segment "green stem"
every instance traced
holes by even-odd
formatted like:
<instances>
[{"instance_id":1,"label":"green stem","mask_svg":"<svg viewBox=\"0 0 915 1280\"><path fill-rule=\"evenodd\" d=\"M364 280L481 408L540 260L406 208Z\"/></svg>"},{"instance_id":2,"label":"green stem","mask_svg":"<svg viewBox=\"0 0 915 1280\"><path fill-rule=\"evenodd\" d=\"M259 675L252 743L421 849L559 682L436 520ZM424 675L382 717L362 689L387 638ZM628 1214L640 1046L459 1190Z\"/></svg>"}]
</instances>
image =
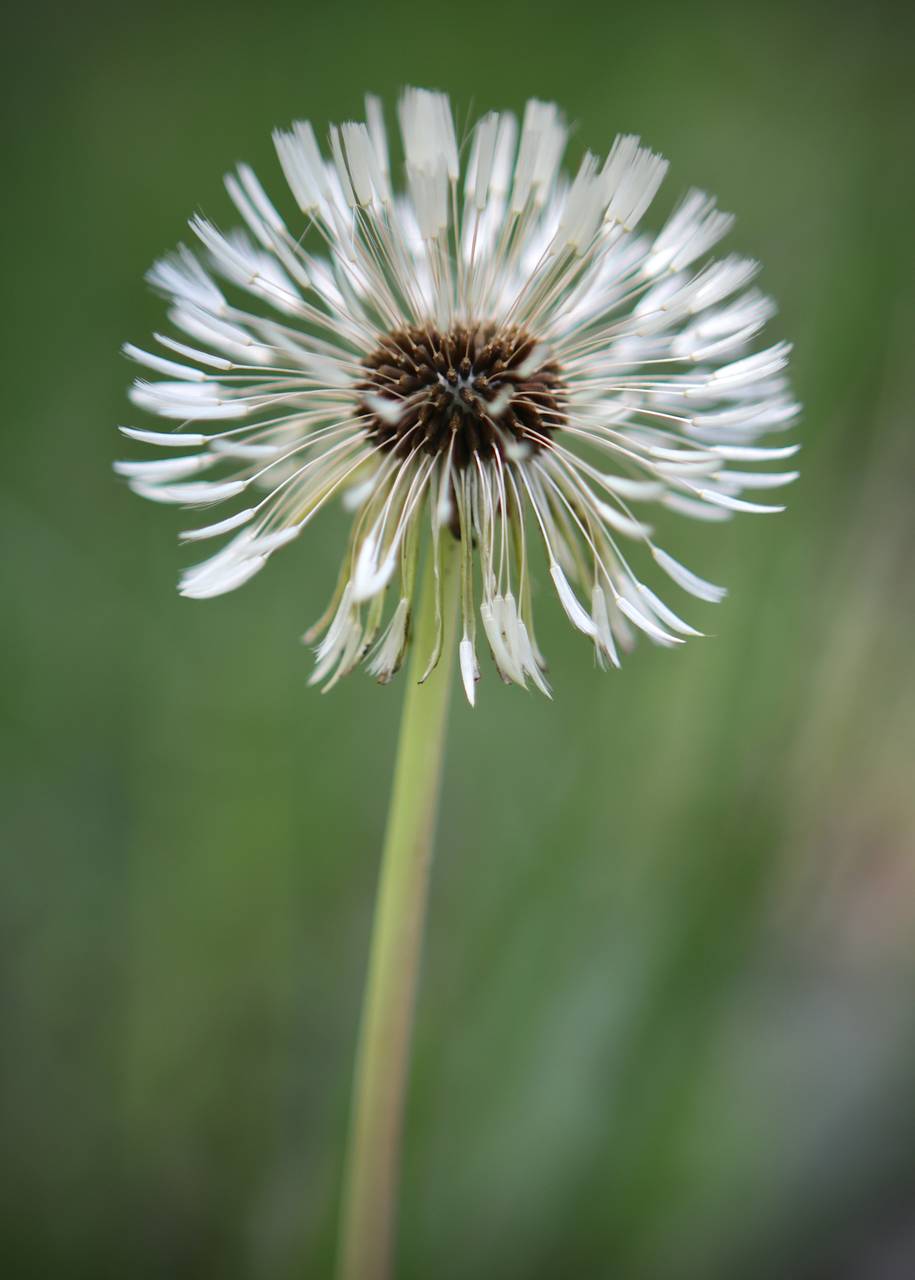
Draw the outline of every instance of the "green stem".
<instances>
[{"instance_id":1,"label":"green stem","mask_svg":"<svg viewBox=\"0 0 915 1280\"><path fill-rule=\"evenodd\" d=\"M409 1065L409 1052L422 942L432 846L438 805L445 731L455 649L459 543L442 532L443 646L438 664L423 684L419 683L436 639L435 590L432 553L429 557L413 641L380 874L357 1057L342 1210L338 1280L384 1280L389 1276L393 1249L404 1103Z\"/></svg>"}]
</instances>

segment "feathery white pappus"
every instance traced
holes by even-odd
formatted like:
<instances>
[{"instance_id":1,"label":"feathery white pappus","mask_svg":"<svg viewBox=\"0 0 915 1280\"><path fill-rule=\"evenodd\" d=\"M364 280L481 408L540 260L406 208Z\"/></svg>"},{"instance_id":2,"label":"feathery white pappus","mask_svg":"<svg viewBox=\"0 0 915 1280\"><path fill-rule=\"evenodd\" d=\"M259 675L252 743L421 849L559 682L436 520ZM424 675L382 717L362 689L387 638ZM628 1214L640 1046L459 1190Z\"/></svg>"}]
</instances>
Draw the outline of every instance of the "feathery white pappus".
<instances>
[{"instance_id":1,"label":"feathery white pappus","mask_svg":"<svg viewBox=\"0 0 915 1280\"><path fill-rule=\"evenodd\" d=\"M148 280L169 300L168 318L181 338L155 334L160 354L128 344L123 351L144 370L130 391L133 404L178 424L173 431L122 427L125 436L170 451L160 459L115 464L133 490L154 501L203 508L244 495L243 509L183 532L186 543L231 535L215 554L183 572L181 594L203 599L240 587L337 495L354 515L337 588L327 614L305 638L317 642L313 681L331 685L361 662L379 680L388 681L405 658L422 528L437 558L447 537L460 540L461 607L460 669L467 698L473 703L483 639L503 679L549 692L530 607L533 543L541 543L556 596L569 621L593 644L599 665L616 665L639 631L663 646L700 634L638 577L646 569L700 600L717 602L725 595L657 545L643 511L653 503L697 519L728 520L734 512L782 510L741 495L790 483L797 472L745 469L793 456L797 445L760 445L759 438L791 427L799 411L786 380L787 343L750 350L775 307L751 285L758 264L742 257L706 258L732 224L707 194L690 191L657 234L640 230L668 164L630 135L617 138L605 160L587 153L572 176L561 168L568 130L556 105L531 100L520 123L509 112L489 112L460 147L447 96L409 88L398 103L406 189L395 188L381 104L367 98L366 122L331 127L326 159L308 122L273 134L279 160L299 216L282 217L248 165L227 176L225 185L245 227L225 233L199 215L191 220L197 253L184 246L152 267Z\"/></svg>"}]
</instances>

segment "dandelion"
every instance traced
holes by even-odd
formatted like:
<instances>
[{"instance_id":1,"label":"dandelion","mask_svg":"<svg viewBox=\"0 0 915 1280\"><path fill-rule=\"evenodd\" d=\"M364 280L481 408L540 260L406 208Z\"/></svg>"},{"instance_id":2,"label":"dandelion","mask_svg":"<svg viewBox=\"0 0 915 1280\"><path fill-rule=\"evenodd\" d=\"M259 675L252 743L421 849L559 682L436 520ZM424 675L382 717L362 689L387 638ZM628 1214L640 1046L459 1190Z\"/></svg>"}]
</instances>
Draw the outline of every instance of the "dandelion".
<instances>
[{"instance_id":1,"label":"dandelion","mask_svg":"<svg viewBox=\"0 0 915 1280\"><path fill-rule=\"evenodd\" d=\"M733 221L703 192L691 191L656 235L640 228L668 165L633 136L618 137L604 161L587 153L572 178L561 169L568 129L555 105L531 100L519 126L512 113L491 112L478 121L461 150L446 95L410 88L398 103L406 180L403 194L394 189L381 105L369 96L366 122L332 127L327 160L307 122L274 134L280 164L301 215L291 229L249 167L241 164L225 185L246 227L225 233L200 215L190 221L200 250L180 249L154 266L148 279L169 301L169 320L182 337L155 334L160 353L126 345L126 354L158 378L138 378L130 392L134 404L178 424L169 432L122 427L127 437L173 451L161 459L116 464L136 492L154 501L201 509L237 499L241 509L181 533L184 542L229 541L181 575L181 594L206 599L240 587L339 494L354 516L332 605L305 639L318 643L312 681L330 686L360 663L384 683L400 668L410 641L417 560L427 542L435 567L437 626L421 674L434 668L442 653L444 559L457 554L460 579L460 671L472 704L484 646L504 681L549 691L532 615L531 575L540 556L571 625L590 639L599 665L617 665L639 630L658 645L674 646L699 633L659 596L658 578L703 601L719 601L726 591L694 574L655 542L648 512L659 506L701 521L783 509L746 495L788 484L797 472L753 468L790 458L798 446L756 442L791 425L798 412L784 373L790 347L783 342L749 353L774 305L751 284L758 264L745 257L707 258Z\"/></svg>"},{"instance_id":2,"label":"dandelion","mask_svg":"<svg viewBox=\"0 0 915 1280\"><path fill-rule=\"evenodd\" d=\"M634 136L618 136L605 160L587 153L572 176L562 166L568 130L556 106L531 100L522 118L493 111L479 120L460 148L447 96L409 88L398 103L406 187L395 188L380 102L368 97L365 122L332 127L326 159L308 122L274 134L279 162L300 215L290 224L245 164L225 180L244 227L227 233L200 215L190 221L199 249L182 246L150 271L151 284L168 299L172 333L156 333L156 352L128 345L125 353L147 371L130 391L134 404L171 422L171 430L122 427L126 437L167 450L159 459L116 464L132 489L153 501L198 509L235 504L180 534L186 544L224 542L180 577L183 596L208 599L242 586L338 496L353 515L335 593L324 617L305 636L317 654L311 680L329 687L359 664L386 683L412 652L382 864L357 1064L341 1232L340 1280L384 1280L390 1269L404 1097L454 650L467 699L473 704L484 648L504 681L550 693L532 613L532 578L541 564L569 621L592 644L599 666L616 666L639 632L667 647L700 633L660 596L661 582L708 603L726 594L658 545L649 516L657 507L707 522L782 508L751 495L788 484L798 473L770 468L795 454L797 445L759 441L790 428L799 413L786 379L787 343L753 349L774 305L752 285L758 264L737 255L708 259L733 221L704 192L690 191L655 235L640 228L668 166ZM420 558L426 583L413 620Z\"/></svg>"}]
</instances>

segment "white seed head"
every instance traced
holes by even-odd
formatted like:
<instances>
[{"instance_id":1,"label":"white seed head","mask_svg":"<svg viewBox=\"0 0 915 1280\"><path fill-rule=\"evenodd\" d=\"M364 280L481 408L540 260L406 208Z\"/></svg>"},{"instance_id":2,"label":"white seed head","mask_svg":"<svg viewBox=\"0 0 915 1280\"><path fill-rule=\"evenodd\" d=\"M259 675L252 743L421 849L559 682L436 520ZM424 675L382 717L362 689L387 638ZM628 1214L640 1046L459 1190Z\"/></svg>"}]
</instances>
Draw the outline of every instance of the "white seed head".
<instances>
[{"instance_id":1,"label":"white seed head","mask_svg":"<svg viewBox=\"0 0 915 1280\"><path fill-rule=\"evenodd\" d=\"M547 568L559 604L574 628L590 638L599 665L617 667L640 633L669 648L701 633L659 594L663 581L704 602L719 602L726 591L693 572L654 541L652 506L711 523L783 509L752 497L793 483L798 472L773 469L799 446L763 438L791 427L801 412L787 381L788 343L755 348L775 305L752 285L759 264L743 256L707 257L733 224L708 194L691 190L656 234L642 229L668 163L630 134L618 137L605 154L586 153L573 175L562 173L568 128L556 105L532 99L522 117L490 111L471 129L462 160L448 96L426 89L407 89L397 104L406 179L396 182L381 101L366 97L366 120L331 127L326 155L311 124L300 121L273 134L279 165L300 215L288 224L252 168L242 163L224 181L243 227L226 231L200 215L190 219L197 250L183 246L154 264L147 279L166 299L174 333L154 334L156 350L128 342L122 352L143 370L128 394L136 407L174 425L121 427L125 437L168 453L115 465L132 490L156 502L206 509L248 493L246 507L183 531L182 543L227 539L213 555L183 572L179 590L190 598L209 598L242 586L331 502L340 497L353 522L338 593L325 619L307 635L318 644L312 681L330 685L361 663L382 683L394 677L409 645L417 560L426 541L438 567L444 538L460 542L462 616L459 665L467 701L475 702L481 637L502 679L550 694L533 626L531 576Z\"/></svg>"}]
</instances>

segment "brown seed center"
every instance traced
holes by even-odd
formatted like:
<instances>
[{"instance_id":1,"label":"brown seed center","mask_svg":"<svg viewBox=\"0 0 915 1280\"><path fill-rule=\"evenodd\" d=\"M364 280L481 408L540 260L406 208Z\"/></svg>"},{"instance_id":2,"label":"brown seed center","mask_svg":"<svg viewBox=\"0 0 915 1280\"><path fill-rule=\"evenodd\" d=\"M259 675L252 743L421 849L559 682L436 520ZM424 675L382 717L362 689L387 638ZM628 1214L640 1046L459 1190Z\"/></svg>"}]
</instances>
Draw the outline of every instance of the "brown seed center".
<instances>
[{"instance_id":1,"label":"brown seed center","mask_svg":"<svg viewBox=\"0 0 915 1280\"><path fill-rule=\"evenodd\" d=\"M363 362L366 377L356 386L361 395L359 409L366 419L368 434L385 448L406 455L418 447L431 454L450 452L455 466L465 468L474 456L503 455L512 442L523 443L532 451L549 447L551 435L564 422L564 389L558 364L538 352L538 342L522 329L456 327L445 334L433 328L408 327L389 333Z\"/></svg>"}]
</instances>

